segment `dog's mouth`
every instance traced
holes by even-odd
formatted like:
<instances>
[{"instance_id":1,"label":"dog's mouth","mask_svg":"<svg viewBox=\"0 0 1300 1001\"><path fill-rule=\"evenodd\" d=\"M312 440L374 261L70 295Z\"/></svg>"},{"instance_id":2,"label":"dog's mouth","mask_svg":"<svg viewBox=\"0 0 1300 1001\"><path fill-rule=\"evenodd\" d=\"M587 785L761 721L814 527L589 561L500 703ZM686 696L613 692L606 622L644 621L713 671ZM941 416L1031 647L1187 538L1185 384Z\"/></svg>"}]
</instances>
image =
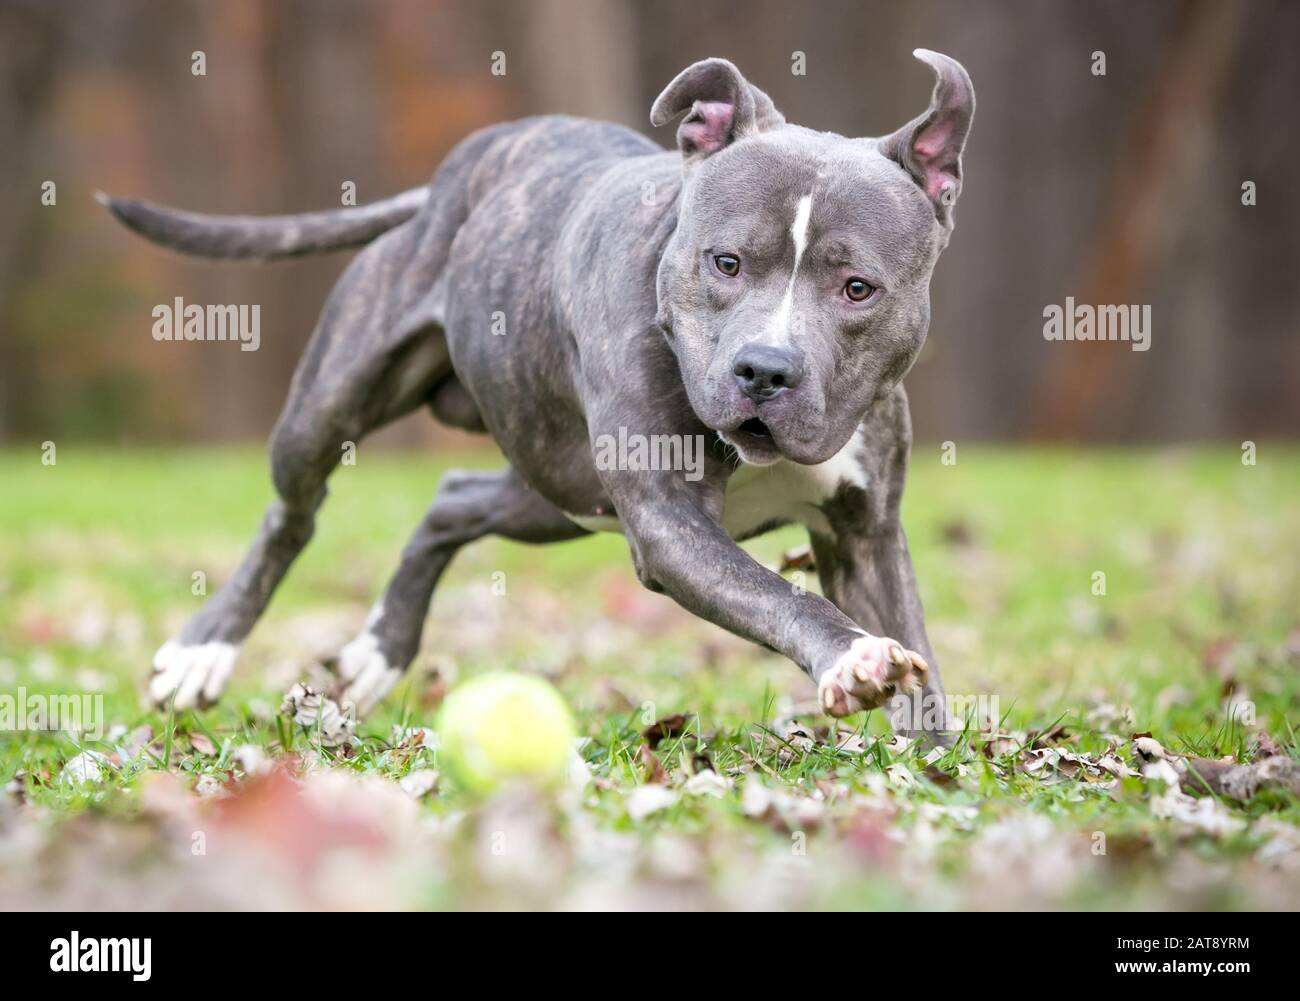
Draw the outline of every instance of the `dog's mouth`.
<instances>
[{"instance_id":1,"label":"dog's mouth","mask_svg":"<svg viewBox=\"0 0 1300 1001\"><path fill-rule=\"evenodd\" d=\"M781 456L771 429L761 420L755 417L747 419L729 432L720 434L723 440L734 448L744 462L757 465L766 465L778 460Z\"/></svg>"}]
</instances>

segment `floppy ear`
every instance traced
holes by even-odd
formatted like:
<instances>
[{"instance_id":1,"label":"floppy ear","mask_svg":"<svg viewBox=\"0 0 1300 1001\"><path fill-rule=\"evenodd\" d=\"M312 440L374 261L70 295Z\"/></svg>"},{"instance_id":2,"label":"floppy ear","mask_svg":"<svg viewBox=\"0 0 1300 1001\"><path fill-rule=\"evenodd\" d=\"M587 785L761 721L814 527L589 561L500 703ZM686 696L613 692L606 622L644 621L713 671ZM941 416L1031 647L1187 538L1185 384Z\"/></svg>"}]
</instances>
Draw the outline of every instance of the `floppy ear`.
<instances>
[{"instance_id":1,"label":"floppy ear","mask_svg":"<svg viewBox=\"0 0 1300 1001\"><path fill-rule=\"evenodd\" d=\"M952 208L960 193L962 182L961 156L974 114L975 102L973 88L969 76L961 64L945 55L925 49L915 49L913 55L931 66L937 77L929 109L900 130L880 140L880 149L883 154L899 163L917 182L934 204L937 218L946 226L952 225Z\"/></svg>"},{"instance_id":2,"label":"floppy ear","mask_svg":"<svg viewBox=\"0 0 1300 1001\"><path fill-rule=\"evenodd\" d=\"M746 135L781 125L785 120L765 93L749 83L731 62L717 57L695 63L681 72L656 99L651 110L651 123L656 126L661 126L686 113L677 133L678 144L684 158L689 161L703 159Z\"/></svg>"}]
</instances>

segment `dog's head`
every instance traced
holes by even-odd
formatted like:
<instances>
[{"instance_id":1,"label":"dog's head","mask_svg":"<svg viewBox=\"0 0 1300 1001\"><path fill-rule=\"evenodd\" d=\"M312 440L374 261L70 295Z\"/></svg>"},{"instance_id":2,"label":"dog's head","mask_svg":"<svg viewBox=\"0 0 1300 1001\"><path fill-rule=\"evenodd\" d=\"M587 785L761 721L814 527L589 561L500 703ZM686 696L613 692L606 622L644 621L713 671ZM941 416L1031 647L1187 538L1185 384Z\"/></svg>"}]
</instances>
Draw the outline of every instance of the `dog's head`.
<instances>
[{"instance_id":1,"label":"dog's head","mask_svg":"<svg viewBox=\"0 0 1300 1001\"><path fill-rule=\"evenodd\" d=\"M677 226L658 273L659 321L673 345L692 407L747 462L765 464L783 457L805 464L826 461L847 443L872 403L899 382L920 352L929 323L929 278L948 239L962 181L961 156L975 107L972 85L961 64L936 52L915 51L938 75L928 111L888 137L853 139L787 124L766 94L749 84L732 63L719 59L702 60L683 71L655 101L650 118L658 126L686 114L676 134L685 172Z\"/></svg>"}]
</instances>

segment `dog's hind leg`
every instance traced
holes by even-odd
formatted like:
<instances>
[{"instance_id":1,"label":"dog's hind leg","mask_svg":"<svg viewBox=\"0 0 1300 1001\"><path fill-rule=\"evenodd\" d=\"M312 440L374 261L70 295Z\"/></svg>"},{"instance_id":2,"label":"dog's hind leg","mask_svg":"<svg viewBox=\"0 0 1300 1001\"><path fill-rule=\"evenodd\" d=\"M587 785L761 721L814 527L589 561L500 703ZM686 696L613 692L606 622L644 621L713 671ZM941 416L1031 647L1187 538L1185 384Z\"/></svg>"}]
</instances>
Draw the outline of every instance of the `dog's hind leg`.
<instances>
[{"instance_id":1,"label":"dog's hind leg","mask_svg":"<svg viewBox=\"0 0 1300 1001\"><path fill-rule=\"evenodd\" d=\"M258 535L231 579L156 655L148 693L161 705L173 695L179 709L216 700L230 675L239 645L265 608L283 575L312 535L316 510L326 494L325 483L349 444L358 443L365 434L429 402L436 386L447 384L452 372L441 324L443 273L452 242L470 212L470 185L477 163L502 130L486 129L465 140L443 161L431 185L424 210L376 239L351 262L331 294L298 368L271 442L272 477L278 497L270 504ZM239 220L228 221L209 235L204 253L221 249L225 235L241 232ZM183 235L206 222L181 219ZM390 202L385 225L395 220L390 214L406 202ZM266 235L264 226L251 232L254 244ZM293 231L280 235L292 243Z\"/></svg>"},{"instance_id":2,"label":"dog's hind leg","mask_svg":"<svg viewBox=\"0 0 1300 1001\"><path fill-rule=\"evenodd\" d=\"M457 551L468 543L491 534L533 544L568 540L589 534L531 488L512 469L491 473L452 471L443 478L435 500L401 554L401 562L380 600L376 603L361 634L339 652L339 673L347 684L343 696L344 706L351 704L359 714L367 712L388 693L418 652L423 626L437 581Z\"/></svg>"},{"instance_id":3,"label":"dog's hind leg","mask_svg":"<svg viewBox=\"0 0 1300 1001\"><path fill-rule=\"evenodd\" d=\"M305 494L278 498L268 506L258 533L232 577L174 637L166 642L155 654L148 690L153 703L163 706L175 692L175 706L179 709L216 702L233 669L239 646L267 604L278 582L313 534L315 510L325 495L324 479L327 474L323 460L302 479L313 493L309 500Z\"/></svg>"},{"instance_id":4,"label":"dog's hind leg","mask_svg":"<svg viewBox=\"0 0 1300 1001\"><path fill-rule=\"evenodd\" d=\"M368 432L423 405L431 389L450 369L441 329L422 314L418 303L394 320L406 274L395 263L409 253L417 235L396 229L357 257L334 290L294 378L292 389L270 441L271 473L277 497L269 505L258 533L232 577L155 655L148 693L156 704L165 705L174 692L177 709L216 701L233 670L238 648L264 610L281 579L313 534L316 511L326 495L326 480L345 453Z\"/></svg>"}]
</instances>

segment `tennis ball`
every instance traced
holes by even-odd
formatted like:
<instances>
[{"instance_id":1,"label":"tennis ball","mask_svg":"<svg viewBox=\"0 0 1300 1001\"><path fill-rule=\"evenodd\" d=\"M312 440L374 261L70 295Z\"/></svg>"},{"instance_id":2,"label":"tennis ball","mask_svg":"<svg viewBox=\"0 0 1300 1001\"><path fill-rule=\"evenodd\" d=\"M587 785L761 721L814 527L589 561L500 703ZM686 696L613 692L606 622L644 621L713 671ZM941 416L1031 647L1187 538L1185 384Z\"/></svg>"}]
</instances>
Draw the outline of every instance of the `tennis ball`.
<instances>
[{"instance_id":1,"label":"tennis ball","mask_svg":"<svg viewBox=\"0 0 1300 1001\"><path fill-rule=\"evenodd\" d=\"M440 760L466 789L485 794L507 781L519 779L542 785L551 785L564 778L576 733L571 711L555 688L540 677L495 671L473 679L449 692L439 714Z\"/></svg>"}]
</instances>

